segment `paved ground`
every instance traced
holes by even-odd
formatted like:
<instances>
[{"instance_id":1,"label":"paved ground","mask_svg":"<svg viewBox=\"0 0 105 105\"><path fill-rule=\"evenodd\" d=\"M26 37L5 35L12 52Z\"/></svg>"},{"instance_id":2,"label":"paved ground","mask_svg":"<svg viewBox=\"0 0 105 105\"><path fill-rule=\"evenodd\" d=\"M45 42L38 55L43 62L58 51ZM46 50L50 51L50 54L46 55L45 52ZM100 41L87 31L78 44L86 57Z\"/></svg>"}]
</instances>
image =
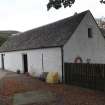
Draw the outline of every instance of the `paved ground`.
<instances>
[{"instance_id":1,"label":"paved ground","mask_svg":"<svg viewBox=\"0 0 105 105\"><path fill-rule=\"evenodd\" d=\"M47 91L41 90L43 91L39 90L37 91L31 91L23 93L18 93L13 96L13 105L23 105L33 103L44 103L51 102L51 103L55 101L56 101L57 97L55 96L57 95L49 91Z\"/></svg>"},{"instance_id":2,"label":"paved ground","mask_svg":"<svg viewBox=\"0 0 105 105\"><path fill-rule=\"evenodd\" d=\"M33 103L33 100L30 100L30 104L27 101L27 104L25 103L24 105L105 105L105 93L103 92L95 91L87 89L74 86L70 86L59 84L51 85L36 79L29 76L23 75L24 74L19 75L11 72L6 72L6 74L0 81L0 105L17 105L16 103L17 99L18 101L20 100L21 101L22 97L21 99L17 98L19 99L16 98L20 96L19 95L23 97L25 93L26 94L30 94L27 96L31 95L30 97L31 97L33 92L33 96L35 96L36 97L32 97L35 101ZM24 100L28 98L26 97L24 97ZM38 91L39 93L36 95L35 95Z\"/></svg>"},{"instance_id":3,"label":"paved ground","mask_svg":"<svg viewBox=\"0 0 105 105\"><path fill-rule=\"evenodd\" d=\"M2 70L0 70L0 78L1 80L4 76L5 78L5 75L8 73Z\"/></svg>"}]
</instances>

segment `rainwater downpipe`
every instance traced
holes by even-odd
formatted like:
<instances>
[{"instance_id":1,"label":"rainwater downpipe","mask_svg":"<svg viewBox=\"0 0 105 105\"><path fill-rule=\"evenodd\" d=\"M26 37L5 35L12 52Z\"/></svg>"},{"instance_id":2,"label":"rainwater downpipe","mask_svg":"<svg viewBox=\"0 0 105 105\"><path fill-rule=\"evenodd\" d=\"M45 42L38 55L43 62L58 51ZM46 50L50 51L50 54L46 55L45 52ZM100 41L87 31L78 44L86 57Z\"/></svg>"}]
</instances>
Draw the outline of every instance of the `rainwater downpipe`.
<instances>
[{"instance_id":1,"label":"rainwater downpipe","mask_svg":"<svg viewBox=\"0 0 105 105\"><path fill-rule=\"evenodd\" d=\"M43 56L43 52L42 55L42 70L44 74L44 65Z\"/></svg>"}]
</instances>

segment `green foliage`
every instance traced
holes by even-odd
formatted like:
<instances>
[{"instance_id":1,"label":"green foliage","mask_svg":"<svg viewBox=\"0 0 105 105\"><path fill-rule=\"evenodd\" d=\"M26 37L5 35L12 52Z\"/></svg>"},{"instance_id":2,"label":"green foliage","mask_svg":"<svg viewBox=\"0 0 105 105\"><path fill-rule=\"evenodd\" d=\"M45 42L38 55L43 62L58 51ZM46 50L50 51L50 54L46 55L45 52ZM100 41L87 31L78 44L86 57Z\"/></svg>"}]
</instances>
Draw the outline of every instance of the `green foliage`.
<instances>
[{"instance_id":1,"label":"green foliage","mask_svg":"<svg viewBox=\"0 0 105 105\"><path fill-rule=\"evenodd\" d=\"M105 4L105 1L103 0L102 0L99 2Z\"/></svg>"},{"instance_id":2,"label":"green foliage","mask_svg":"<svg viewBox=\"0 0 105 105\"><path fill-rule=\"evenodd\" d=\"M4 37L8 38L6 37L13 35L11 34L15 34L19 32L17 31L0 31L0 36Z\"/></svg>"},{"instance_id":3,"label":"green foliage","mask_svg":"<svg viewBox=\"0 0 105 105\"><path fill-rule=\"evenodd\" d=\"M49 0L49 3L47 4L47 8L49 11L51 7L55 7L53 8L58 9L62 7L63 6L65 8L69 6L69 7L73 6L71 5L74 4L75 0Z\"/></svg>"},{"instance_id":4,"label":"green foliage","mask_svg":"<svg viewBox=\"0 0 105 105\"><path fill-rule=\"evenodd\" d=\"M47 5L47 10L50 10L53 6L53 8L58 9L62 7L66 8L67 7L71 7L73 3L74 5L75 1L76 0L49 0L48 4ZM99 2L105 4L105 0L102 0Z\"/></svg>"},{"instance_id":5,"label":"green foliage","mask_svg":"<svg viewBox=\"0 0 105 105\"><path fill-rule=\"evenodd\" d=\"M17 31L0 31L0 46L13 34L15 34L19 32Z\"/></svg>"}]
</instances>

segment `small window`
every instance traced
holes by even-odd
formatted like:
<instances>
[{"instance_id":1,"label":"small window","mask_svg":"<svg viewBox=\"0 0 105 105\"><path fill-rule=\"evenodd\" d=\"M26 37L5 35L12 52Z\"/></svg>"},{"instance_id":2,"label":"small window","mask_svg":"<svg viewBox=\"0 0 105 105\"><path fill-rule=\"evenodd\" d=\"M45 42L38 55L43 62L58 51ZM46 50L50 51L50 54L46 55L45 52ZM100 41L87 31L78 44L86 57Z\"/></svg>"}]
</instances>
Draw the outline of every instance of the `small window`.
<instances>
[{"instance_id":1,"label":"small window","mask_svg":"<svg viewBox=\"0 0 105 105\"><path fill-rule=\"evenodd\" d=\"M92 38L92 28L88 28L88 38Z\"/></svg>"}]
</instances>

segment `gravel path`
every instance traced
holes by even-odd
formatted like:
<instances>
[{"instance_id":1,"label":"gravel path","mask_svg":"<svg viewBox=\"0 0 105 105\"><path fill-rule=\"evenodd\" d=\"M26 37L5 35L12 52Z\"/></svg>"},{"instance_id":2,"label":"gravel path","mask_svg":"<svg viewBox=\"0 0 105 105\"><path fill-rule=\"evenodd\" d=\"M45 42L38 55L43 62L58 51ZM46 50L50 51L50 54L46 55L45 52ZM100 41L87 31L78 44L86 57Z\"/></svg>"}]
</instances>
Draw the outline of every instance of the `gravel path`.
<instances>
[{"instance_id":1,"label":"gravel path","mask_svg":"<svg viewBox=\"0 0 105 105\"><path fill-rule=\"evenodd\" d=\"M0 70L0 80L4 77L6 76L7 72L6 72L2 70Z\"/></svg>"},{"instance_id":2,"label":"gravel path","mask_svg":"<svg viewBox=\"0 0 105 105\"><path fill-rule=\"evenodd\" d=\"M29 76L22 75L24 74L19 75L12 73L8 73L6 77L2 78L2 84L0 86L0 105L13 105L12 102L13 102L12 97L14 95L18 93L21 93L31 91L49 91L57 95L56 101L52 102L42 103L30 103L30 105L105 105L105 92L96 91L87 89L74 86L69 86L61 84L57 84L53 85L49 84L46 83L36 79Z\"/></svg>"}]
</instances>

